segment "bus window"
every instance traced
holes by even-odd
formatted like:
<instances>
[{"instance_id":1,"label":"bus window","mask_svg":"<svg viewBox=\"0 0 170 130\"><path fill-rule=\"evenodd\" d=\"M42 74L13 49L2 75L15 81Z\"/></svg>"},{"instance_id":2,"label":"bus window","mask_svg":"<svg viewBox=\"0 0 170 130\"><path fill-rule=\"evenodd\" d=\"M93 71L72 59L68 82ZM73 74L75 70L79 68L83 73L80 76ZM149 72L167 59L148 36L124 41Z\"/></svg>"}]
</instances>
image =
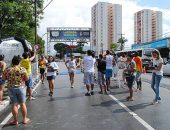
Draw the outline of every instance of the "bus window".
<instances>
[{"instance_id":1,"label":"bus window","mask_svg":"<svg viewBox=\"0 0 170 130\"><path fill-rule=\"evenodd\" d=\"M144 53L143 54L148 57L152 57L151 52L152 54L153 49L148 49L144 50Z\"/></svg>"}]
</instances>

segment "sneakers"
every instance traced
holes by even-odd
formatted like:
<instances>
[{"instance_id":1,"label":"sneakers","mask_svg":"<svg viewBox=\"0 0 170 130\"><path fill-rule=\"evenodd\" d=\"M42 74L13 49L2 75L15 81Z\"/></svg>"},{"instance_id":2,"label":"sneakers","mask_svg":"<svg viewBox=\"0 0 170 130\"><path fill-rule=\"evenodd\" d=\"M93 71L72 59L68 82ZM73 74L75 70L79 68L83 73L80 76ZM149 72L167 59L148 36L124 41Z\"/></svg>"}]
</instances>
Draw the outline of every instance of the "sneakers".
<instances>
[{"instance_id":1,"label":"sneakers","mask_svg":"<svg viewBox=\"0 0 170 130\"><path fill-rule=\"evenodd\" d=\"M92 95L88 92L84 95L86 96L90 96Z\"/></svg>"},{"instance_id":2,"label":"sneakers","mask_svg":"<svg viewBox=\"0 0 170 130\"><path fill-rule=\"evenodd\" d=\"M30 97L29 100L35 100L35 97Z\"/></svg>"},{"instance_id":3,"label":"sneakers","mask_svg":"<svg viewBox=\"0 0 170 130\"><path fill-rule=\"evenodd\" d=\"M94 95L94 93L95 92L91 91L91 95Z\"/></svg>"},{"instance_id":4,"label":"sneakers","mask_svg":"<svg viewBox=\"0 0 170 130\"><path fill-rule=\"evenodd\" d=\"M53 92L49 92L49 94L48 94L51 98L53 96Z\"/></svg>"},{"instance_id":5,"label":"sneakers","mask_svg":"<svg viewBox=\"0 0 170 130\"><path fill-rule=\"evenodd\" d=\"M160 103L161 99L160 97L156 100L154 99L152 103L152 105Z\"/></svg>"},{"instance_id":6,"label":"sneakers","mask_svg":"<svg viewBox=\"0 0 170 130\"><path fill-rule=\"evenodd\" d=\"M158 99L157 102L155 99L152 103L152 105L158 104L159 103Z\"/></svg>"},{"instance_id":7,"label":"sneakers","mask_svg":"<svg viewBox=\"0 0 170 130\"><path fill-rule=\"evenodd\" d=\"M132 101L135 100L131 97L129 96L125 99L128 101Z\"/></svg>"},{"instance_id":8,"label":"sneakers","mask_svg":"<svg viewBox=\"0 0 170 130\"><path fill-rule=\"evenodd\" d=\"M101 91L97 93L102 94L104 93Z\"/></svg>"},{"instance_id":9,"label":"sneakers","mask_svg":"<svg viewBox=\"0 0 170 130\"><path fill-rule=\"evenodd\" d=\"M71 88L74 88L74 86L71 86Z\"/></svg>"}]
</instances>

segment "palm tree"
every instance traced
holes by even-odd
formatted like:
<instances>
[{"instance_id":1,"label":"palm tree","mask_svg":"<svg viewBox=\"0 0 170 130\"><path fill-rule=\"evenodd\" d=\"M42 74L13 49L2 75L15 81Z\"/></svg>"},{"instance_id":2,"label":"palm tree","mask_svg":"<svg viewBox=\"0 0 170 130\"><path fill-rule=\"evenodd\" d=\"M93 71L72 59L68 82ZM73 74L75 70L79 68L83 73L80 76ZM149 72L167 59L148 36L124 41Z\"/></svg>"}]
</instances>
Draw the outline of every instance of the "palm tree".
<instances>
[{"instance_id":1,"label":"palm tree","mask_svg":"<svg viewBox=\"0 0 170 130\"><path fill-rule=\"evenodd\" d=\"M125 42L129 41L124 37L120 37L122 38L119 38L117 43L120 43L121 44L120 49L123 50L124 48Z\"/></svg>"}]
</instances>

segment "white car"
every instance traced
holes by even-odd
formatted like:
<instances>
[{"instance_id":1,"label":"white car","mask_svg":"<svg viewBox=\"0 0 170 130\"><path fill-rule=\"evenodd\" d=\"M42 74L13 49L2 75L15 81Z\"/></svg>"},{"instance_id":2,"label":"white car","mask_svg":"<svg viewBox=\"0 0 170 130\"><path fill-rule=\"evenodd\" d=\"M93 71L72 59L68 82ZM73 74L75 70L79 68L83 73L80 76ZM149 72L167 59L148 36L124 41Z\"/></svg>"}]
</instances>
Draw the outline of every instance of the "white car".
<instances>
[{"instance_id":1,"label":"white car","mask_svg":"<svg viewBox=\"0 0 170 130\"><path fill-rule=\"evenodd\" d=\"M163 66L163 74L166 75L170 75L170 61L167 61Z\"/></svg>"}]
</instances>

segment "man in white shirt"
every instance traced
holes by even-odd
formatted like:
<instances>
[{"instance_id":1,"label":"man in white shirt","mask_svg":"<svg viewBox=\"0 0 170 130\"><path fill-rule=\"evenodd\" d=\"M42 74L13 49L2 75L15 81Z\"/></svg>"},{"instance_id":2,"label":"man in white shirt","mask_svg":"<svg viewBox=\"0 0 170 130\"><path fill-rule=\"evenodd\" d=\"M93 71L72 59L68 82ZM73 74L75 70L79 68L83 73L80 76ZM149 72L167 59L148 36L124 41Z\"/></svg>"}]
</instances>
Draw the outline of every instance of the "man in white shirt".
<instances>
[{"instance_id":1,"label":"man in white shirt","mask_svg":"<svg viewBox=\"0 0 170 130\"><path fill-rule=\"evenodd\" d=\"M92 53L89 49L87 52L87 56L84 57L83 61L84 75L84 82L86 86L87 90L87 94L86 92L85 96L89 96L94 95L93 89L94 87L94 70L95 72L94 67L95 61L93 57L92 58ZM90 91L91 89L91 93Z\"/></svg>"},{"instance_id":2,"label":"man in white shirt","mask_svg":"<svg viewBox=\"0 0 170 130\"><path fill-rule=\"evenodd\" d=\"M109 91L110 85L110 78L112 77L113 69L113 65L114 59L112 55L111 55L109 50L107 50L106 53L106 58L105 56L106 60L106 81L107 91Z\"/></svg>"}]
</instances>

